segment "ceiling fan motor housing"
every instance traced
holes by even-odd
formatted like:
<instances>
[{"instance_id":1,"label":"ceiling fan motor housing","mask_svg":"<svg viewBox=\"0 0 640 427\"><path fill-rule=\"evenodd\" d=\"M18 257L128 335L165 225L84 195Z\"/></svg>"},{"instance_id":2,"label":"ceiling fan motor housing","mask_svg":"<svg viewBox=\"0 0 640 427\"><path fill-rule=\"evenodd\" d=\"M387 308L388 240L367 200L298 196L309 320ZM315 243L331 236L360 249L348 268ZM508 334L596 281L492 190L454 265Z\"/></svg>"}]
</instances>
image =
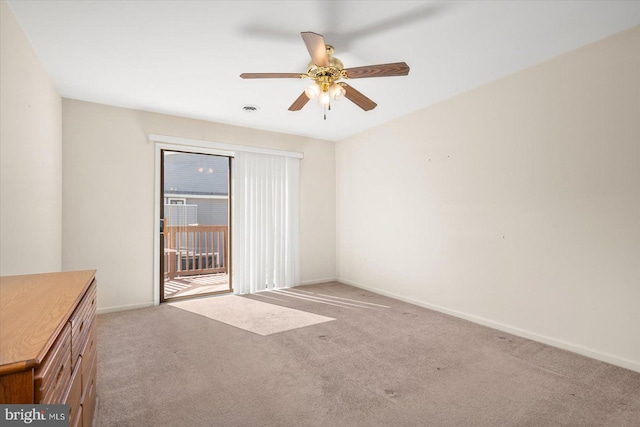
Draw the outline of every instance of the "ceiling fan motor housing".
<instances>
[{"instance_id":1,"label":"ceiling fan motor housing","mask_svg":"<svg viewBox=\"0 0 640 427\"><path fill-rule=\"evenodd\" d=\"M339 80L346 77L345 73L343 72L344 66L341 60L332 56L334 49L331 45L326 45L329 65L326 67L318 66L312 62L308 63L307 75L321 85L326 84L330 85L335 81Z\"/></svg>"}]
</instances>

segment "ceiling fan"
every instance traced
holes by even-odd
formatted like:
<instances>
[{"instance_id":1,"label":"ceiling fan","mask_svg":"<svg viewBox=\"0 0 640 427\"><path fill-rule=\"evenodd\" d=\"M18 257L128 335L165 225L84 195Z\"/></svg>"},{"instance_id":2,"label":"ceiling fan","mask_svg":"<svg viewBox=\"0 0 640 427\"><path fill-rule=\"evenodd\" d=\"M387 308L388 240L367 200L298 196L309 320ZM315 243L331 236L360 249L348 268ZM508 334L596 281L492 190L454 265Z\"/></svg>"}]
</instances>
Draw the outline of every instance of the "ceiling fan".
<instances>
[{"instance_id":1,"label":"ceiling fan","mask_svg":"<svg viewBox=\"0 0 640 427\"><path fill-rule=\"evenodd\" d=\"M401 62L366 66L344 69L343 63L337 58L333 56L334 48L330 45L326 45L322 35L311 32L302 32L301 35L311 57L311 61L308 66L307 72L303 74L295 73L243 73L239 76L244 79L275 78L308 78L314 81L291 105L287 110L294 111L301 110L310 99L318 99L325 110L324 117L326 121L326 110L330 108L330 100L338 100L345 97L366 111L374 109L377 104L351 86L340 80L373 77L400 76L408 75L410 68L405 62Z\"/></svg>"}]
</instances>

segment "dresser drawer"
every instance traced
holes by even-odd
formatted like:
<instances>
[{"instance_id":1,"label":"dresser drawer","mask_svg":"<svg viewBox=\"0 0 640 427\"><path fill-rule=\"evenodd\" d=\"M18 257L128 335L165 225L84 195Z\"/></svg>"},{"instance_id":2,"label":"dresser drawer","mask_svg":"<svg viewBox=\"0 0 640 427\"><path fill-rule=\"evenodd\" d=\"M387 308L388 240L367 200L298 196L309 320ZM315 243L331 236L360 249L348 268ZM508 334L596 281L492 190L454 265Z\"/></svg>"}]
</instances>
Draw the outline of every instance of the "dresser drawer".
<instances>
[{"instance_id":1,"label":"dresser drawer","mask_svg":"<svg viewBox=\"0 0 640 427\"><path fill-rule=\"evenodd\" d=\"M74 366L86 343L90 332L90 327L96 315L96 283L94 279L87 292L70 318L72 333L72 361Z\"/></svg>"},{"instance_id":2,"label":"dresser drawer","mask_svg":"<svg viewBox=\"0 0 640 427\"><path fill-rule=\"evenodd\" d=\"M35 402L44 404L55 403L59 403L67 389L72 374L71 351L71 328L69 324L66 324L56 341L34 373L35 383Z\"/></svg>"},{"instance_id":3,"label":"dresser drawer","mask_svg":"<svg viewBox=\"0 0 640 427\"><path fill-rule=\"evenodd\" d=\"M91 371L93 370L97 360L96 343L97 331L95 319L90 326L88 339L84 348L81 354L83 362L82 363L82 370L83 394L88 387L91 376Z\"/></svg>"},{"instance_id":4,"label":"dresser drawer","mask_svg":"<svg viewBox=\"0 0 640 427\"><path fill-rule=\"evenodd\" d=\"M70 424L71 427L84 427L83 422L84 418L83 417L83 409L81 405L78 409L78 413L76 414L75 423L76 424Z\"/></svg>"},{"instance_id":5,"label":"dresser drawer","mask_svg":"<svg viewBox=\"0 0 640 427\"><path fill-rule=\"evenodd\" d=\"M70 386L67 393L64 397L63 403L69 405L70 409L70 425L72 426L76 425L81 417L80 413L81 409L82 386L81 369L82 359L79 358L72 375Z\"/></svg>"},{"instance_id":6,"label":"dresser drawer","mask_svg":"<svg viewBox=\"0 0 640 427\"><path fill-rule=\"evenodd\" d=\"M94 358L91 368L90 373L87 378L86 388L83 390L84 394L81 406L82 406L83 426L86 427L91 427L93 424L94 415L96 403L96 387L97 365L97 358Z\"/></svg>"}]
</instances>

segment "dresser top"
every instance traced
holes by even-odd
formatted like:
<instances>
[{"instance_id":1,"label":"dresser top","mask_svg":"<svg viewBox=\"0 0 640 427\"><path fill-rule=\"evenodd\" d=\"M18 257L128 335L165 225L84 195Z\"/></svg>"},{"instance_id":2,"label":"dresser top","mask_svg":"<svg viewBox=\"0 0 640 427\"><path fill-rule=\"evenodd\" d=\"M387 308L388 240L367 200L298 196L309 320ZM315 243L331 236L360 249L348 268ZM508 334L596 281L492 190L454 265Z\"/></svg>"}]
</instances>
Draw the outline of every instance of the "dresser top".
<instances>
[{"instance_id":1,"label":"dresser top","mask_svg":"<svg viewBox=\"0 0 640 427\"><path fill-rule=\"evenodd\" d=\"M44 357L94 279L96 271L92 270L0 277L0 374L25 369L41 363Z\"/></svg>"}]
</instances>

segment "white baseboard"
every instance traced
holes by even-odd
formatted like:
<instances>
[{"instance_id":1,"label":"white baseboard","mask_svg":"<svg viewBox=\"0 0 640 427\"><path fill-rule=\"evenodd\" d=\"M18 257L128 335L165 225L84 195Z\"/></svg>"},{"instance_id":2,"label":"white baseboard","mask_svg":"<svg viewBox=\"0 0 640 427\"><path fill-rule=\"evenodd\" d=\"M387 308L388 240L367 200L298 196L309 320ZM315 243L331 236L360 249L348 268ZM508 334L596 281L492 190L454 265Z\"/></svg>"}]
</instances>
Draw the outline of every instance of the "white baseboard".
<instances>
[{"instance_id":1,"label":"white baseboard","mask_svg":"<svg viewBox=\"0 0 640 427\"><path fill-rule=\"evenodd\" d=\"M129 304L125 305L97 308L97 314L104 314L114 312L129 310L150 307L154 305L153 302L149 302L145 303Z\"/></svg>"},{"instance_id":2,"label":"white baseboard","mask_svg":"<svg viewBox=\"0 0 640 427\"><path fill-rule=\"evenodd\" d=\"M511 326L473 315L432 304L423 301L367 286L349 280L337 278L336 280L342 283L396 299L402 301L467 320L475 323L535 341L595 359L637 372L640 372L640 361L631 360L594 350L575 344Z\"/></svg>"},{"instance_id":3,"label":"white baseboard","mask_svg":"<svg viewBox=\"0 0 640 427\"><path fill-rule=\"evenodd\" d=\"M311 280L307 280L300 283L300 287L301 286L316 284L331 282L339 280L335 277L330 277L332 278L315 279Z\"/></svg>"}]
</instances>

